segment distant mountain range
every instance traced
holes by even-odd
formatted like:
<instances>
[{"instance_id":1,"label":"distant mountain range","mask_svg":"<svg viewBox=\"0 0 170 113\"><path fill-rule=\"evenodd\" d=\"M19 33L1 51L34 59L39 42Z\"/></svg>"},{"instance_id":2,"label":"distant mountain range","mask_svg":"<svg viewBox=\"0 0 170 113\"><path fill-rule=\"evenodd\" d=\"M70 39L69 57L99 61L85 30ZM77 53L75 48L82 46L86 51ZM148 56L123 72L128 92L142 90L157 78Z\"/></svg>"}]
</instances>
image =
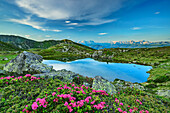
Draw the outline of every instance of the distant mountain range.
<instances>
[{"instance_id":1,"label":"distant mountain range","mask_svg":"<svg viewBox=\"0 0 170 113\"><path fill-rule=\"evenodd\" d=\"M87 41L83 40L85 41L80 41L76 42L90 47L96 49L112 48L144 48L159 47L170 46L170 42L166 41L156 42L152 42L143 40L137 41L129 40L131 41L117 41L101 42L97 42L90 40L91 41Z\"/></svg>"}]
</instances>

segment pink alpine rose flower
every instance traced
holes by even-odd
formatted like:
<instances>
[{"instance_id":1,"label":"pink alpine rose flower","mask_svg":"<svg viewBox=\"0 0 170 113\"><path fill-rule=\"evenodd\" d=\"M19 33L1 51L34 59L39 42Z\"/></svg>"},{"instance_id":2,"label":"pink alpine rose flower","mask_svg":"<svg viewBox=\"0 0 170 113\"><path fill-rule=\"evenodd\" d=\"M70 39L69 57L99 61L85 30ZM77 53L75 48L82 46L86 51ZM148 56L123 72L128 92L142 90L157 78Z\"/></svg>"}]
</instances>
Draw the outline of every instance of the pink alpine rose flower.
<instances>
[{"instance_id":1,"label":"pink alpine rose flower","mask_svg":"<svg viewBox=\"0 0 170 113\"><path fill-rule=\"evenodd\" d=\"M120 112L124 112L120 109L122 108L118 108L119 113Z\"/></svg>"},{"instance_id":2,"label":"pink alpine rose flower","mask_svg":"<svg viewBox=\"0 0 170 113\"><path fill-rule=\"evenodd\" d=\"M145 113L149 113L150 112L146 110Z\"/></svg>"},{"instance_id":3,"label":"pink alpine rose flower","mask_svg":"<svg viewBox=\"0 0 170 113\"><path fill-rule=\"evenodd\" d=\"M53 92L52 95L53 96L57 93L55 92Z\"/></svg>"},{"instance_id":4,"label":"pink alpine rose flower","mask_svg":"<svg viewBox=\"0 0 170 113\"><path fill-rule=\"evenodd\" d=\"M32 76L29 74L24 75L27 77L28 77Z\"/></svg>"},{"instance_id":5,"label":"pink alpine rose flower","mask_svg":"<svg viewBox=\"0 0 170 113\"><path fill-rule=\"evenodd\" d=\"M141 102L137 99L136 100L137 102Z\"/></svg>"},{"instance_id":6,"label":"pink alpine rose flower","mask_svg":"<svg viewBox=\"0 0 170 113\"><path fill-rule=\"evenodd\" d=\"M95 100L90 103L92 104L96 103L95 102Z\"/></svg>"},{"instance_id":7,"label":"pink alpine rose flower","mask_svg":"<svg viewBox=\"0 0 170 113\"><path fill-rule=\"evenodd\" d=\"M118 104L121 105L123 105L123 103Z\"/></svg>"},{"instance_id":8,"label":"pink alpine rose flower","mask_svg":"<svg viewBox=\"0 0 170 113\"><path fill-rule=\"evenodd\" d=\"M68 102L65 102L64 106L67 106L68 104Z\"/></svg>"},{"instance_id":9,"label":"pink alpine rose flower","mask_svg":"<svg viewBox=\"0 0 170 113\"><path fill-rule=\"evenodd\" d=\"M71 108L70 107L69 112L72 112L74 110Z\"/></svg>"},{"instance_id":10,"label":"pink alpine rose flower","mask_svg":"<svg viewBox=\"0 0 170 113\"><path fill-rule=\"evenodd\" d=\"M133 111L133 109L129 109L129 112L132 113Z\"/></svg>"},{"instance_id":11,"label":"pink alpine rose flower","mask_svg":"<svg viewBox=\"0 0 170 113\"><path fill-rule=\"evenodd\" d=\"M138 110L138 108L134 107L134 110Z\"/></svg>"},{"instance_id":12,"label":"pink alpine rose flower","mask_svg":"<svg viewBox=\"0 0 170 113\"><path fill-rule=\"evenodd\" d=\"M35 101L32 105L32 109L34 110L37 109L38 105Z\"/></svg>"},{"instance_id":13,"label":"pink alpine rose flower","mask_svg":"<svg viewBox=\"0 0 170 113\"><path fill-rule=\"evenodd\" d=\"M25 108L21 111L23 112L27 109Z\"/></svg>"}]
</instances>

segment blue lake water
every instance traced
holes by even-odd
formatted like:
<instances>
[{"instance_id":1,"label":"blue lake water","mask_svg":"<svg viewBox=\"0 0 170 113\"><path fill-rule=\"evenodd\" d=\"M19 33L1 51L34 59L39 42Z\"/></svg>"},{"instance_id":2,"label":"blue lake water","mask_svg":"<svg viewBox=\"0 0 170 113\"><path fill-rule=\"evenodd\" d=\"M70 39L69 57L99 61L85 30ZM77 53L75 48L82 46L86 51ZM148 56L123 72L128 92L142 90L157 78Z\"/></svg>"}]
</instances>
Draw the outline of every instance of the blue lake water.
<instances>
[{"instance_id":1,"label":"blue lake water","mask_svg":"<svg viewBox=\"0 0 170 113\"><path fill-rule=\"evenodd\" d=\"M55 60L43 60L43 63L46 64L53 66L54 69L57 70L66 69L84 76L93 77L99 75L106 79L110 81L114 81L115 78L121 79L127 81L134 82L132 83L137 82L139 83L147 81L148 76L149 78L149 73L145 73L148 71L153 68L151 66L147 66L134 64L122 63L112 63L100 62L90 58L84 58L86 59L81 59L69 62L63 62Z\"/></svg>"}]
</instances>

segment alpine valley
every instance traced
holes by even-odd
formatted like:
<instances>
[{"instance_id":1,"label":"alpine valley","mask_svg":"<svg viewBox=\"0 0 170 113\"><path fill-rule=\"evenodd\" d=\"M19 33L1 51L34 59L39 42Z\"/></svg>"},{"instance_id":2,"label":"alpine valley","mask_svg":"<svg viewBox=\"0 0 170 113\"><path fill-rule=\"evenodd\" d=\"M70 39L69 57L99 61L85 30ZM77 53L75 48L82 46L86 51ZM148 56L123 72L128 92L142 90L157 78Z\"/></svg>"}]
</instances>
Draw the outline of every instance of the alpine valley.
<instances>
[{"instance_id":1,"label":"alpine valley","mask_svg":"<svg viewBox=\"0 0 170 113\"><path fill-rule=\"evenodd\" d=\"M11 35L0 35L0 73L1 77L0 82L1 89L0 96L0 111L5 112L34 111L33 104L37 99L45 99L44 101L49 103L47 104L42 104L49 107L40 107L36 109L40 112L51 112L58 111L64 112L63 109L68 110L68 108L63 105L63 99L72 98L72 103L73 102L83 99L88 102L84 103L86 107L72 109L80 112L84 111L91 112L91 110L101 112L116 112L120 105L121 104L125 106L120 109L126 110L135 107L140 111L144 110L150 112L155 112L155 110L159 112L168 112L170 104L170 92L169 88L170 84L170 72L169 74L170 66L170 46L161 47L143 48L107 48L98 50L85 45L80 44L67 39L61 40L49 40L40 42L28 39L23 37ZM100 76L92 77L84 76L68 70L56 70L51 66L42 63L43 60L56 60L64 62L69 62L85 58L91 58L99 62L139 64L152 67L151 71L146 72L150 74L146 82L138 83L134 83L124 80L116 79L113 81L109 81ZM104 109L98 109L87 104L90 101L92 105L94 102L100 104ZM169 44L166 42L162 43L163 44ZM81 89L79 93L79 89Z\"/></svg>"}]
</instances>

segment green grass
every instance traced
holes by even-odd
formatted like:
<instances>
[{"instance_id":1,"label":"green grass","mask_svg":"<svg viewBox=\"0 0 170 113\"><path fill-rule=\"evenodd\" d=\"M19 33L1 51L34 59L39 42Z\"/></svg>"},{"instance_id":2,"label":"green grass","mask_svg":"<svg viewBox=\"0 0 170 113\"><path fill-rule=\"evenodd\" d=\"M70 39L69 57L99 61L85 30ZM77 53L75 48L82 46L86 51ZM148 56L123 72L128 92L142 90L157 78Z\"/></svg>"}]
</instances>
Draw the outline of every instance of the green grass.
<instances>
[{"instance_id":1,"label":"green grass","mask_svg":"<svg viewBox=\"0 0 170 113\"><path fill-rule=\"evenodd\" d=\"M170 72L169 74L170 66L170 47L162 47L158 48L149 48L125 49L121 48L111 49L104 49L104 54L109 55L115 54L112 59L97 59L97 60L113 62L117 61L118 62L131 62L136 61L137 64L149 65L153 67L153 69L149 71L150 75L147 82L141 84L150 89L145 92L144 91L140 91L136 89L126 89L121 91L120 93L113 96L109 95L108 97L100 97L101 101L105 101L110 107L105 109L116 112L118 107L126 111L130 109L126 106L128 105L133 107L137 106L141 110L143 109L151 112L155 112L159 113L164 112L168 112L170 104L170 99L156 95L154 94L158 90L165 89L169 89L170 85ZM14 112L19 110L19 111L23 109L28 103L29 107L29 110L31 110L31 104L39 97L43 98L45 96L45 92L48 92L49 96L53 91L56 91L55 86L61 85L66 84L58 80L44 80L40 79L38 83L30 81L28 85L22 82L16 83L12 83L8 85L1 81L1 85L2 85L0 94L5 98L6 103L2 101L1 102L2 107L0 107L0 111ZM57 59L62 60L62 58L79 59L77 58L87 57L83 54L76 55L75 48L79 51L83 50L83 51L91 54L95 51L85 48L79 47L72 45L69 52L64 52L66 53L61 52L64 46L55 46L48 49L43 50L39 49L33 49L29 51L42 55L46 59ZM0 69L2 69L2 66L18 55L14 52L0 51L0 59L6 57L10 60L6 61L0 60ZM125 106L120 106L113 102L115 98L118 98ZM52 107L50 112L64 106L61 104L55 107L51 102ZM137 105L135 102L136 99L139 99L143 103L142 106ZM83 83L82 80L86 80L86 78L82 78L81 77L81 81L77 82L78 85ZM129 50L126 52L120 52L123 50ZM48 86L44 84L51 84L51 86L46 87ZM24 94L27 97L23 97ZM14 97L14 100L10 99ZM75 95L78 97L80 96ZM67 108L62 108L65 109Z\"/></svg>"},{"instance_id":2,"label":"green grass","mask_svg":"<svg viewBox=\"0 0 170 113\"><path fill-rule=\"evenodd\" d=\"M64 60L62 59L69 59L67 60L71 61L82 58L86 58L88 57L84 54L87 53L91 54L95 51L93 49L85 46L80 45L82 46L73 43L69 44L61 43L63 44L58 44L47 49L41 49L43 50L37 49L32 49L28 51L44 56L42 57L45 59L51 60L49 59L55 60L66 61ZM66 50L66 47L68 50L67 52ZM66 52L64 52L62 51L65 50Z\"/></svg>"},{"instance_id":3,"label":"green grass","mask_svg":"<svg viewBox=\"0 0 170 113\"><path fill-rule=\"evenodd\" d=\"M113 55L114 53L114 57L111 59L105 59L101 58L95 60L114 62L125 62L129 63L129 62L133 63L135 60L135 63L145 65L149 65L153 67L153 69L149 71L150 75L147 82L143 83L142 84L146 86L146 87L151 85L149 84L153 84L157 87L152 87L153 92L154 92L159 89L168 89L170 85L170 72L169 74L170 66L170 51L169 53L170 47L161 47L157 48L137 48L133 49L125 48L118 48L104 49L102 50L104 54L102 55ZM87 53L91 54L95 51L88 48L81 46L73 44L61 44L49 48L47 49L32 49L28 51L44 56L42 57L45 59L50 59L64 61L72 61L78 59L86 58L89 56L87 56L83 53ZM8 62L13 58L14 58L17 56L12 53L5 54L5 52L3 52L0 54L0 58L6 57L10 59L8 60L9 61L0 61L0 69L2 69L2 66ZM62 51L64 48L64 46L70 49L69 50L68 52L62 52ZM82 52L82 54L77 54L78 52ZM126 50L126 52L121 52L124 50Z\"/></svg>"},{"instance_id":4,"label":"green grass","mask_svg":"<svg viewBox=\"0 0 170 113\"><path fill-rule=\"evenodd\" d=\"M0 69L3 69L3 66L11 60L15 58L19 53L15 53L15 51L8 52L6 51L0 51ZM4 57L8 58L8 60L4 60L6 61L2 60Z\"/></svg>"},{"instance_id":5,"label":"green grass","mask_svg":"<svg viewBox=\"0 0 170 113\"><path fill-rule=\"evenodd\" d=\"M170 51L169 53L170 47L160 47L158 48L137 48L133 49L125 48L118 48L104 49L102 50L104 54L102 55L113 55L114 53L114 57L111 59L105 59L101 58L95 60L114 62L128 62L126 63L132 62L133 64L134 60L137 64L149 65L153 67L153 69L149 71L150 75L147 82L142 84L147 85L154 84L158 87L153 87L152 89L156 91L156 90L161 89L168 89L170 85L170 72L169 74L170 66ZM78 59L86 58L89 57L84 54L85 53L93 54L94 50L81 46L74 44L61 44L49 48L47 49L32 49L28 51L44 56L42 57L45 59L50 59L64 61L72 61ZM1 51L0 58L6 57L10 59L7 61L1 61L0 59L0 69L2 69L2 66L8 62L12 59L16 57L16 54L12 53L5 53L5 51ZM64 48L64 46L68 48L69 48L68 52L62 52L62 51ZM80 52L82 52L82 54L76 54ZM121 52L124 50L126 50L126 52Z\"/></svg>"},{"instance_id":6,"label":"green grass","mask_svg":"<svg viewBox=\"0 0 170 113\"><path fill-rule=\"evenodd\" d=\"M105 55L113 55L114 53L114 57L111 59L106 59L106 61L115 62L123 62L130 63L128 62L134 63L134 60L136 64L149 65L153 67L154 68L147 72L151 74L150 75L146 83L141 83L146 86L146 87L152 84L153 84L157 87L152 87L152 90L157 91L155 90L162 89L169 89L170 85L170 50L170 46L166 47L150 48L135 48L131 49L127 48L119 48L105 49L101 50L103 51ZM127 50L126 52L122 52L123 50ZM100 61L105 60L103 59L99 59Z\"/></svg>"}]
</instances>

